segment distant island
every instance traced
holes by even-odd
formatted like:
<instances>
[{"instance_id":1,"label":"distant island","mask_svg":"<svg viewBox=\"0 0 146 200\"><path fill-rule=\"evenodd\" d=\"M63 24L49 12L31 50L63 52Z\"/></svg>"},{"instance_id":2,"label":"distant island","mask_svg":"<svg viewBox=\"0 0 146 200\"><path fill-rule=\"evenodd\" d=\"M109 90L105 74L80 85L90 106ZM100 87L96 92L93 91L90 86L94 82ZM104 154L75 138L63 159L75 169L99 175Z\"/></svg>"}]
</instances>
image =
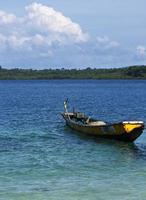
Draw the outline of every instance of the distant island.
<instances>
[{"instance_id":1,"label":"distant island","mask_svg":"<svg viewBox=\"0 0 146 200\"><path fill-rule=\"evenodd\" d=\"M1 67L0 68L0 80L26 80L45 79L146 79L146 65L142 65L140 66L132 66L121 68L112 68L108 69L106 68L99 69L95 68L77 69L63 69L65 68L57 69L45 69L41 70L29 69L22 69L20 68L8 69Z\"/></svg>"}]
</instances>

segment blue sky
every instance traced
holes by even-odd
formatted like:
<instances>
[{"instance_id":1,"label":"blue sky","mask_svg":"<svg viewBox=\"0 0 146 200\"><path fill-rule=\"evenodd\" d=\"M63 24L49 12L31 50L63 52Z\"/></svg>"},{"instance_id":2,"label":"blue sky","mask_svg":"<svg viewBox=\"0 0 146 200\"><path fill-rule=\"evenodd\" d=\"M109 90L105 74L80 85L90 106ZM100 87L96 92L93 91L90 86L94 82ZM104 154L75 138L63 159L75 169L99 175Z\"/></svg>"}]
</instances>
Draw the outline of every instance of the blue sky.
<instances>
[{"instance_id":1,"label":"blue sky","mask_svg":"<svg viewBox=\"0 0 146 200\"><path fill-rule=\"evenodd\" d=\"M11 68L11 67L32 68L59 68L63 67L68 68L78 68L93 67L100 68L117 67L141 64L146 64L146 11L145 13L146 4L146 0L129 0L125 1L117 0L91 0L93 1L82 0L78 1L60 0L40 0L36 1L28 0L23 1L17 0L6 0L0 2L0 66Z\"/></svg>"}]
</instances>

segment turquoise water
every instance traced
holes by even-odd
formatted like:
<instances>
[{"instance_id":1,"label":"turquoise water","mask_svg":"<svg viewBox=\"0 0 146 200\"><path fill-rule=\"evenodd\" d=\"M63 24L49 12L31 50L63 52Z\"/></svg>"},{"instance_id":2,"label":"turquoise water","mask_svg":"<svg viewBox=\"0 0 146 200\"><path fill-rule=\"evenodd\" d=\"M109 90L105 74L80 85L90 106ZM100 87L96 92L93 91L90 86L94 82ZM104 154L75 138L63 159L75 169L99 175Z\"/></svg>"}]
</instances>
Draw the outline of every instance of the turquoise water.
<instances>
[{"instance_id":1,"label":"turquoise water","mask_svg":"<svg viewBox=\"0 0 146 200\"><path fill-rule=\"evenodd\" d=\"M92 116L108 121L135 120L137 119L146 121L146 81L98 81L86 80L82 81L56 80L50 81L0 81L0 200L7 200L80 200L105 200L109 199L116 200L146 200L146 130L143 134L134 144L126 144L128 143L85 137L78 134L66 127L59 113L63 111L63 100L68 96L71 105Z\"/></svg>"}]
</instances>

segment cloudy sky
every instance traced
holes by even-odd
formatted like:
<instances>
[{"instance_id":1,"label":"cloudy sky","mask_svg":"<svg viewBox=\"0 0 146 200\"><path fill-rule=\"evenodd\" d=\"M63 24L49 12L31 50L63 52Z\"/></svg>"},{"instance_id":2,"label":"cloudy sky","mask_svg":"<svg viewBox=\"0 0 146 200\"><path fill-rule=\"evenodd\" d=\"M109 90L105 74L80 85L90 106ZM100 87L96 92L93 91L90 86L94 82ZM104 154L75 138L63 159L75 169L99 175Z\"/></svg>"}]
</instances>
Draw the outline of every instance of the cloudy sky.
<instances>
[{"instance_id":1,"label":"cloudy sky","mask_svg":"<svg viewBox=\"0 0 146 200\"><path fill-rule=\"evenodd\" d=\"M119 67L140 64L146 64L146 11L145 13L146 4L146 0L94 0L90 1L84 0L75 0L71 1L67 0L41 0L35 1L27 0L23 1L17 0L6 0L4 1L0 1L0 65L9 68L15 67L26 68L37 68L41 69L46 68L59 68L63 67L68 68L77 68L94 67L98 68Z\"/></svg>"}]
</instances>

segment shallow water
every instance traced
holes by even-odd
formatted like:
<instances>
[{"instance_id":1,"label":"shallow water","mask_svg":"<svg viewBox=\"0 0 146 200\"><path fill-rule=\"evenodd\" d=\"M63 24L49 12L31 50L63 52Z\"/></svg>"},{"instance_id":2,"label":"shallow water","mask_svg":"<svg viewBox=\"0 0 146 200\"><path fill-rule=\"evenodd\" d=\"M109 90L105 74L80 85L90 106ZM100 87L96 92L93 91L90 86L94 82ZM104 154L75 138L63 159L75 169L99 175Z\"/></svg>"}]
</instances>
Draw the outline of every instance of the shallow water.
<instances>
[{"instance_id":1,"label":"shallow water","mask_svg":"<svg viewBox=\"0 0 146 200\"><path fill-rule=\"evenodd\" d=\"M120 200L146 200L146 130L143 134L135 143L131 144L107 140L91 138L77 133L66 127L60 115L63 109L63 100L68 97L72 108L72 106L88 114L97 118L112 122L126 120L142 120L146 121L146 81L114 81L73 80L52 80L48 81L0 81L0 199L5 200L33 200L65 200L107 200L105 199Z\"/></svg>"}]
</instances>

